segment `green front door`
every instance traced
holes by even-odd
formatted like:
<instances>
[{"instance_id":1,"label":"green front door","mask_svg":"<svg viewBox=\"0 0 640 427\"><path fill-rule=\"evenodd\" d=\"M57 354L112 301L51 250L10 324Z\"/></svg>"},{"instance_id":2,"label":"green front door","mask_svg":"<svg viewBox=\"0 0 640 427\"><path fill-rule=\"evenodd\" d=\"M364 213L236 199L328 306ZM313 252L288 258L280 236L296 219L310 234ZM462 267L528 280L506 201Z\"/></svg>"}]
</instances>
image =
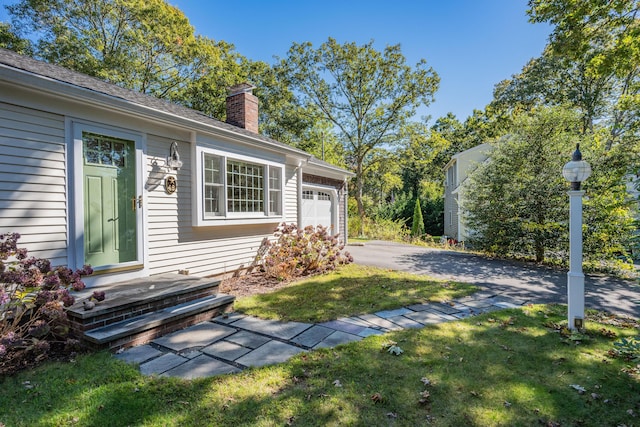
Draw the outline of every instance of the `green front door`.
<instances>
[{"instance_id":1,"label":"green front door","mask_svg":"<svg viewBox=\"0 0 640 427\"><path fill-rule=\"evenodd\" d=\"M131 262L137 260L137 232L136 211L139 207L136 197L136 178L135 145L134 141L119 139L83 132L83 163L84 221L84 249L85 263L95 267Z\"/></svg>"}]
</instances>

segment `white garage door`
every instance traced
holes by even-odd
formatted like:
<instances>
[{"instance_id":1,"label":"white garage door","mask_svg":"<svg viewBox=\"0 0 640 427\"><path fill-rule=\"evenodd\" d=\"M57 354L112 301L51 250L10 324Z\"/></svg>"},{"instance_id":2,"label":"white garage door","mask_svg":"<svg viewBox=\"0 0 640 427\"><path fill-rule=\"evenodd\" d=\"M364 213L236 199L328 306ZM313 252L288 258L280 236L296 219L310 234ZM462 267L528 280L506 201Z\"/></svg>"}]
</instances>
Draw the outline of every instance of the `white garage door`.
<instances>
[{"instance_id":1,"label":"white garage door","mask_svg":"<svg viewBox=\"0 0 640 427\"><path fill-rule=\"evenodd\" d=\"M303 190L302 199L302 223L303 228L310 225L313 226L321 225L329 228L330 232L336 232L333 228L333 201L330 193L325 191L311 190Z\"/></svg>"}]
</instances>

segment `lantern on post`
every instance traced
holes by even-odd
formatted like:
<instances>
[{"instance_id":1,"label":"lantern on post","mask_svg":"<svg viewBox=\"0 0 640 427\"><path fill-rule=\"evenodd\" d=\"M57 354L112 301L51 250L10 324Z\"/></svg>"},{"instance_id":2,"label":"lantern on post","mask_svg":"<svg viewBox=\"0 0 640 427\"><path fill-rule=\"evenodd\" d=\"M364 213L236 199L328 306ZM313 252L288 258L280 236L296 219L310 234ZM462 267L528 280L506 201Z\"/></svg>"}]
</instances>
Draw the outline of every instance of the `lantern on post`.
<instances>
[{"instance_id":1,"label":"lantern on post","mask_svg":"<svg viewBox=\"0 0 640 427\"><path fill-rule=\"evenodd\" d=\"M580 189L581 185L591 174L591 167L586 161L582 160L582 155L577 144L571 161L565 164L562 171L564 178L571 183L571 189L568 193L570 200L569 235L570 257L569 270L567 280L568 304L568 326L570 330L580 329L584 328L584 275L582 269L582 253L583 249L582 234L582 199L585 192Z\"/></svg>"}]
</instances>

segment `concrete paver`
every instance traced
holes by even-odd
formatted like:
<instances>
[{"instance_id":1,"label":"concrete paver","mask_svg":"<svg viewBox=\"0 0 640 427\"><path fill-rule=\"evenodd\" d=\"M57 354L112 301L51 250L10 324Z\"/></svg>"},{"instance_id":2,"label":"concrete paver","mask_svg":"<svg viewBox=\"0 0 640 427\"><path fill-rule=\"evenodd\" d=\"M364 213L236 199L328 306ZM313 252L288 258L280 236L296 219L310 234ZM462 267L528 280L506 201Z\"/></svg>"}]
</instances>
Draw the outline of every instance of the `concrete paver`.
<instances>
[{"instance_id":1,"label":"concrete paver","mask_svg":"<svg viewBox=\"0 0 640 427\"><path fill-rule=\"evenodd\" d=\"M232 326L287 340L292 338L312 326L311 324L296 322L282 322L271 320L266 320L249 317L245 317L230 324Z\"/></svg>"},{"instance_id":2,"label":"concrete paver","mask_svg":"<svg viewBox=\"0 0 640 427\"><path fill-rule=\"evenodd\" d=\"M345 344L350 342L359 341L363 339L362 337L345 332L337 330L334 332L325 339L316 345L314 349L331 347L331 348L341 344Z\"/></svg>"},{"instance_id":3,"label":"concrete paver","mask_svg":"<svg viewBox=\"0 0 640 427\"><path fill-rule=\"evenodd\" d=\"M410 319L425 325L429 324L433 324L442 323L447 321L456 320L453 316L442 313L438 313L430 311L421 311L405 315L407 317Z\"/></svg>"},{"instance_id":4,"label":"concrete paver","mask_svg":"<svg viewBox=\"0 0 640 427\"><path fill-rule=\"evenodd\" d=\"M226 340L240 345L247 348L252 349L258 348L266 343L272 339L252 332L246 331L239 331L234 334L227 337Z\"/></svg>"},{"instance_id":5,"label":"concrete paver","mask_svg":"<svg viewBox=\"0 0 640 427\"><path fill-rule=\"evenodd\" d=\"M410 328L420 328L425 326L425 325L409 318L402 315L386 318L388 320L405 329ZM404 314L408 314L413 313L410 311Z\"/></svg>"},{"instance_id":6,"label":"concrete paver","mask_svg":"<svg viewBox=\"0 0 640 427\"><path fill-rule=\"evenodd\" d=\"M352 323L339 320L332 320L334 321L325 322L321 324L322 326L333 329L357 335L359 333L367 326L356 325Z\"/></svg>"},{"instance_id":7,"label":"concrete paver","mask_svg":"<svg viewBox=\"0 0 640 427\"><path fill-rule=\"evenodd\" d=\"M377 329L370 328L366 328L357 335L364 338L375 335L380 335L384 333L381 330Z\"/></svg>"},{"instance_id":8,"label":"concrete paver","mask_svg":"<svg viewBox=\"0 0 640 427\"><path fill-rule=\"evenodd\" d=\"M413 310L411 310L407 308L398 308L400 309L389 310L379 311L374 314L384 319L388 319L392 317L402 316L403 315L411 312Z\"/></svg>"},{"instance_id":9,"label":"concrete paver","mask_svg":"<svg viewBox=\"0 0 640 427\"><path fill-rule=\"evenodd\" d=\"M372 324L380 327L390 331L396 331L402 329L401 327L390 321L379 317L373 314L363 315L357 317L368 322Z\"/></svg>"},{"instance_id":10,"label":"concrete paver","mask_svg":"<svg viewBox=\"0 0 640 427\"><path fill-rule=\"evenodd\" d=\"M152 341L152 343L168 348L175 351L180 351L199 346L202 347L236 332L233 328L208 322L203 322L183 330L163 336Z\"/></svg>"},{"instance_id":11,"label":"concrete paver","mask_svg":"<svg viewBox=\"0 0 640 427\"><path fill-rule=\"evenodd\" d=\"M269 341L269 342L245 355L238 359L237 362L245 366L257 367L267 365L279 363L283 362L295 355L305 351L304 349L281 342L277 341Z\"/></svg>"},{"instance_id":12,"label":"concrete paver","mask_svg":"<svg viewBox=\"0 0 640 427\"><path fill-rule=\"evenodd\" d=\"M315 325L290 340L293 342L310 348L316 345L336 330L320 325Z\"/></svg>"},{"instance_id":13,"label":"concrete paver","mask_svg":"<svg viewBox=\"0 0 640 427\"><path fill-rule=\"evenodd\" d=\"M160 374L165 372L190 360L174 353L166 353L154 359L144 363L140 365L140 372L144 375Z\"/></svg>"},{"instance_id":14,"label":"concrete paver","mask_svg":"<svg viewBox=\"0 0 640 427\"><path fill-rule=\"evenodd\" d=\"M155 358L165 353L149 345L142 345L140 346L134 347L126 351L116 355L116 359L117 358L128 363L132 363L137 364L143 363L148 360Z\"/></svg>"},{"instance_id":15,"label":"concrete paver","mask_svg":"<svg viewBox=\"0 0 640 427\"><path fill-rule=\"evenodd\" d=\"M202 349L203 353L230 361L234 361L240 357L251 351L251 349L232 342L224 341L218 341Z\"/></svg>"},{"instance_id":16,"label":"concrete paver","mask_svg":"<svg viewBox=\"0 0 640 427\"><path fill-rule=\"evenodd\" d=\"M200 355L162 374L162 376L169 376L180 377L184 379L188 379L201 378L225 374L241 372L241 370L234 366L212 358L206 355Z\"/></svg>"}]
</instances>

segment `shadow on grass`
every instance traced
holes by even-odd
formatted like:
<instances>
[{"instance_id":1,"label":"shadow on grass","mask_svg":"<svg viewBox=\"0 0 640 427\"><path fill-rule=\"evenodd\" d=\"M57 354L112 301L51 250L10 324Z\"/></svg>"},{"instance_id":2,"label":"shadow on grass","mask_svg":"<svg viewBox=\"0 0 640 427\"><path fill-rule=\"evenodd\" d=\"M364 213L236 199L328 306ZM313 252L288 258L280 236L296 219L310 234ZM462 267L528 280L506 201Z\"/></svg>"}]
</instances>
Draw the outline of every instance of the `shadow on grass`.
<instances>
[{"instance_id":1,"label":"shadow on grass","mask_svg":"<svg viewBox=\"0 0 640 427\"><path fill-rule=\"evenodd\" d=\"M272 293L262 294L237 299L234 307L238 311L263 318L307 322L319 322L331 320L341 317L372 313L382 310L387 310L429 301L440 302L466 296L478 289L474 285L433 279L428 277L393 271L387 271L369 267L351 265L329 275L319 276L295 283Z\"/></svg>"},{"instance_id":2,"label":"shadow on grass","mask_svg":"<svg viewBox=\"0 0 640 427\"><path fill-rule=\"evenodd\" d=\"M283 364L245 371L240 374L190 381L165 378L142 377L132 368L102 353L81 358L74 366L53 364L0 381L0 421L9 426L64 425L111 426L115 425L186 426L219 425L248 426L294 425L299 426L337 425L375 426L392 424L398 426L435 425L633 425L640 408L640 380L621 371L629 364L621 360L605 358L615 339L603 331L615 332L617 336L637 334L637 329L622 329L599 324L588 324L588 335L579 342L561 336L550 324L563 322L565 307L534 306L520 310L503 310L460 321L371 337L356 343L302 354ZM392 341L405 352L396 356L384 350L384 345ZM584 387L584 393L572 386Z\"/></svg>"}]
</instances>

